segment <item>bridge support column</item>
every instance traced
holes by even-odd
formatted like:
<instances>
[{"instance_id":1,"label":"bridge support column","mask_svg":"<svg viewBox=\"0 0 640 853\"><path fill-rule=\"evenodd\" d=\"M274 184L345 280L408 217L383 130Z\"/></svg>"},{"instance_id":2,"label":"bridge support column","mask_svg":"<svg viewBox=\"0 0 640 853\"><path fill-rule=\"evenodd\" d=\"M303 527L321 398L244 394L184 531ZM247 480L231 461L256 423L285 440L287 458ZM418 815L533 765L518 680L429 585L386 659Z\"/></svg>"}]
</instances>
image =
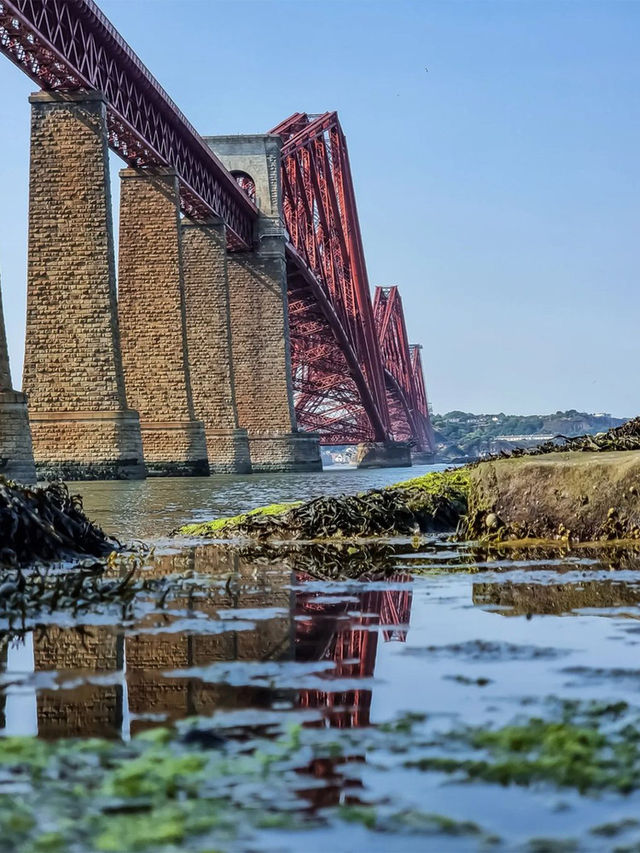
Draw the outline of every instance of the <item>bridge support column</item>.
<instances>
[{"instance_id":1,"label":"bridge support column","mask_svg":"<svg viewBox=\"0 0 640 853\"><path fill-rule=\"evenodd\" d=\"M411 452L411 459L413 465L423 465L430 464L434 463L435 459L435 453L427 451L417 451L415 450Z\"/></svg>"},{"instance_id":2,"label":"bridge support column","mask_svg":"<svg viewBox=\"0 0 640 853\"><path fill-rule=\"evenodd\" d=\"M27 412L27 404L25 395L12 389L7 345L1 299L0 300L0 473L10 479L25 483L34 483L36 478L30 427Z\"/></svg>"},{"instance_id":3,"label":"bridge support column","mask_svg":"<svg viewBox=\"0 0 640 853\"><path fill-rule=\"evenodd\" d=\"M293 398L289 336L285 250L286 237L282 223L282 197L280 183L280 164L281 138L271 135L241 136L207 137L206 141L229 170L241 172L255 187L256 202L262 213L258 222L256 248L249 252L229 252L227 257L232 337L233 363L239 424L248 430L252 467L254 471L321 471L318 435L297 431Z\"/></svg>"},{"instance_id":4,"label":"bridge support column","mask_svg":"<svg viewBox=\"0 0 640 853\"><path fill-rule=\"evenodd\" d=\"M40 92L32 95L27 308L26 344L23 386L28 397L36 467L40 478L93 479L143 478L145 474L138 414L127 407L118 332L113 234L108 167L106 106L99 92L53 93Z\"/></svg>"},{"instance_id":5,"label":"bridge support column","mask_svg":"<svg viewBox=\"0 0 640 853\"><path fill-rule=\"evenodd\" d=\"M368 442L357 445L356 462L358 468L378 468L411 467L412 463L410 446L408 442L392 441L384 442Z\"/></svg>"},{"instance_id":6,"label":"bridge support column","mask_svg":"<svg viewBox=\"0 0 640 853\"><path fill-rule=\"evenodd\" d=\"M281 255L273 257L260 252L228 254L228 268L232 329L233 364L236 380L236 395L239 421L248 431L252 467L254 471L273 471L296 472L321 470L318 435L297 431L291 381L285 262L283 250Z\"/></svg>"},{"instance_id":7,"label":"bridge support column","mask_svg":"<svg viewBox=\"0 0 640 853\"><path fill-rule=\"evenodd\" d=\"M192 393L196 416L204 422L209 463L212 472L251 473L251 464L247 431L239 428L231 345L231 326L227 272L226 236L224 224L220 221L201 224L185 219L182 223L182 238L186 311L186 323Z\"/></svg>"},{"instance_id":8,"label":"bridge support column","mask_svg":"<svg viewBox=\"0 0 640 853\"><path fill-rule=\"evenodd\" d=\"M121 173L119 266L119 311L124 369L129 398L140 414L144 453L149 474L161 476L206 476L209 472L204 426L195 416L192 394L186 332L185 299L177 179L174 170L166 169L144 172L134 169L123 169Z\"/></svg>"}]
</instances>

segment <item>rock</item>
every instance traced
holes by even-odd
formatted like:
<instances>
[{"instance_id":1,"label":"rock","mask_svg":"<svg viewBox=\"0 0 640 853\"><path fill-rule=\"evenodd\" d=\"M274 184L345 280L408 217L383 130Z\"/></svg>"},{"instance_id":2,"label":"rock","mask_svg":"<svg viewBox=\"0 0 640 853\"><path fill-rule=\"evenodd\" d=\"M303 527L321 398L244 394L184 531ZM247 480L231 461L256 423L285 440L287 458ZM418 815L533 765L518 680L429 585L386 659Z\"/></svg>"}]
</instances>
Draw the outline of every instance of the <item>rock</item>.
<instances>
[{"instance_id":1,"label":"rock","mask_svg":"<svg viewBox=\"0 0 640 853\"><path fill-rule=\"evenodd\" d=\"M468 536L475 537L486 535L487 528L494 531L498 522L500 535L512 538L567 538L581 541L622 538L640 538L640 498L637 493L640 482L640 451L613 451L596 453L571 452L485 461L470 470Z\"/></svg>"}]
</instances>

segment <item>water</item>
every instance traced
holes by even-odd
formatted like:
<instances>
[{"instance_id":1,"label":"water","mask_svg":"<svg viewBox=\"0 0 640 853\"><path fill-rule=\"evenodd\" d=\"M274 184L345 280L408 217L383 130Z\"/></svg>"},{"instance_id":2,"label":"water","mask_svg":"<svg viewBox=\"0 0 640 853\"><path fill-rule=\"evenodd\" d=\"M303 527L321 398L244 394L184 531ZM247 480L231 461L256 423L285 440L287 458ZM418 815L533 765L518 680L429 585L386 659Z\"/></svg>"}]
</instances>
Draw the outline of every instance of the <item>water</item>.
<instances>
[{"instance_id":1,"label":"water","mask_svg":"<svg viewBox=\"0 0 640 853\"><path fill-rule=\"evenodd\" d=\"M401 468L363 470L334 467L313 474L285 474L217 475L206 478L151 478L145 481L70 483L72 490L82 493L87 514L107 531L125 541L132 538L157 539L168 536L172 531L183 524L237 514L259 506L310 498L325 494L334 495L381 487L435 470L443 470L444 464Z\"/></svg>"},{"instance_id":2,"label":"water","mask_svg":"<svg viewBox=\"0 0 640 853\"><path fill-rule=\"evenodd\" d=\"M499 850L615 850L640 842L638 826L631 822L614 837L593 834L594 827L612 821L635 821L640 801L639 794L585 793L541 781L529 786L492 784L409 767L407 759L427 754L425 742L445 736L445 750L449 733L467 725L495 727L536 716L547 717L560 700L628 702L634 714L639 703L640 555L636 552L489 553L471 544L453 544L436 537L415 547L407 543L349 552L290 552L272 556L207 544L160 550L143 571L150 580L188 574L180 589L160 602L157 593L139 593L130 612L103 605L73 617L68 613L42 614L12 634L2 653L2 723L5 734L29 734L51 739L67 736L98 736L125 741L160 724L179 725L197 715L206 729L234 745L299 722L303 732L294 784L276 779L278 799L296 796L299 811L317 816L334 806L371 808L387 828L373 833L358 819L337 825L332 817L307 832L257 829L252 842L231 841L225 850L307 851L461 851L491 848L491 835L500 836ZM260 504L381 485L406 477L407 471L338 471L316 476L225 477L118 484L81 484L88 512L112 532L157 538L164 547L168 530L185 521L238 512ZM306 739L330 738L342 756L318 764ZM468 823L413 829L405 824L419 812ZM384 728L409 714L422 715L409 734ZM361 578L325 580L327 566L339 563ZM185 843L184 850L206 849Z\"/></svg>"}]
</instances>

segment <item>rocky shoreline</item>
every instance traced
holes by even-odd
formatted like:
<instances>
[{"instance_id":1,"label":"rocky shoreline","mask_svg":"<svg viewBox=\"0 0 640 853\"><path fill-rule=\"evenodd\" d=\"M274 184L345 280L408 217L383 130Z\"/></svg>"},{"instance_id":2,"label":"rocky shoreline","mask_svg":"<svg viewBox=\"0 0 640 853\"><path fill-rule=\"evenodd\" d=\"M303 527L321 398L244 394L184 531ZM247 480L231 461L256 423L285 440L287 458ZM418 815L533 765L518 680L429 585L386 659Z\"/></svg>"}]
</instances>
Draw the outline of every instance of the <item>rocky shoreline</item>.
<instances>
[{"instance_id":1,"label":"rocky shoreline","mask_svg":"<svg viewBox=\"0 0 640 853\"><path fill-rule=\"evenodd\" d=\"M292 541L314 542L351 541L447 532L463 540L484 540L490 542L528 541L615 542L640 539L640 419L636 419L606 433L554 442L462 467L435 472L388 487L350 496L316 498L310 501L259 508L236 517L183 526L177 534L217 540L248 540L265 544Z\"/></svg>"}]
</instances>

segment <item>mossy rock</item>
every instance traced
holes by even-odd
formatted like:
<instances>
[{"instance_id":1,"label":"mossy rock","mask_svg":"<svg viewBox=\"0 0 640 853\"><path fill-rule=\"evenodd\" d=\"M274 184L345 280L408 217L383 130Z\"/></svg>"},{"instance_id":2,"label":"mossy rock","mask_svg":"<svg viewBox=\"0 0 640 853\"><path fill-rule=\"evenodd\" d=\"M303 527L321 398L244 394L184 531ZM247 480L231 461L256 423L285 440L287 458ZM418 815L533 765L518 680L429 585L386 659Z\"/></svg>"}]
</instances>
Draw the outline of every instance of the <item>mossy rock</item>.
<instances>
[{"instance_id":1,"label":"mossy rock","mask_svg":"<svg viewBox=\"0 0 640 853\"><path fill-rule=\"evenodd\" d=\"M249 519L260 516L278 517L297 505L302 502L289 502L291 503L273 504L256 508L246 513L239 514L235 516L217 519L205 522L198 522L182 526L176 531L178 535L210 538L225 538L225 534L233 535L233 531L239 529L245 525Z\"/></svg>"}]
</instances>

